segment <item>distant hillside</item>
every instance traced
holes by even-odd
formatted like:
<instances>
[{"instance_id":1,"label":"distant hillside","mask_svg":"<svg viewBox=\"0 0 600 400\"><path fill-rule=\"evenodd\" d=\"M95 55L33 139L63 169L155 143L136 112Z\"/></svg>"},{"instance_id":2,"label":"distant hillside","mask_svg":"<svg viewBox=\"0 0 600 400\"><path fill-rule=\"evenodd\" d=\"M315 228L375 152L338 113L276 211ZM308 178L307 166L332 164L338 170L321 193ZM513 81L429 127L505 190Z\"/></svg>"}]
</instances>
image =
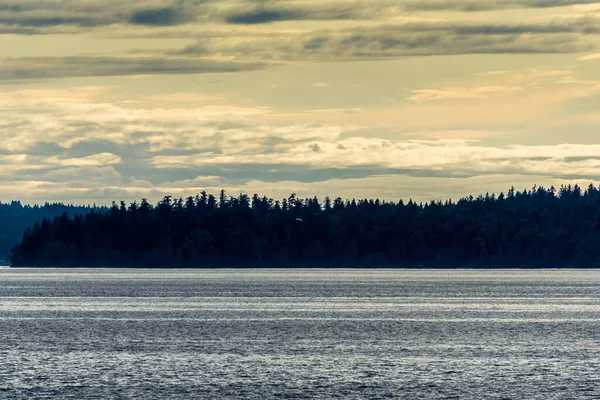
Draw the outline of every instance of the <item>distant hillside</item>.
<instances>
[{"instance_id":1,"label":"distant hillside","mask_svg":"<svg viewBox=\"0 0 600 400\"><path fill-rule=\"evenodd\" d=\"M230 266L385 267L600 267L600 191L591 185L586 191L577 186L545 189L540 187L520 192L511 188L506 194L462 198L458 201L434 202L423 204L369 200L325 199L322 203L316 198L299 199L294 194L280 201L257 196L226 197L223 191L218 198L205 194L184 200L166 197L155 206L146 202L116 205L104 213L93 212L73 218L66 214L52 220L46 220L27 231L20 245L14 249L12 261L13 266L60 266L201 267Z\"/></svg>"},{"instance_id":2,"label":"distant hillside","mask_svg":"<svg viewBox=\"0 0 600 400\"><path fill-rule=\"evenodd\" d=\"M48 219L52 219L65 213L73 217L77 214L83 214L87 213L91 210L90 206L81 206L67 205L60 203L49 203L39 206L22 205L20 201L13 201L9 203L0 203L0 264L8 263L10 249L21 242L25 230L31 227L37 222L41 222L44 218ZM97 210L108 209L104 207Z\"/></svg>"}]
</instances>

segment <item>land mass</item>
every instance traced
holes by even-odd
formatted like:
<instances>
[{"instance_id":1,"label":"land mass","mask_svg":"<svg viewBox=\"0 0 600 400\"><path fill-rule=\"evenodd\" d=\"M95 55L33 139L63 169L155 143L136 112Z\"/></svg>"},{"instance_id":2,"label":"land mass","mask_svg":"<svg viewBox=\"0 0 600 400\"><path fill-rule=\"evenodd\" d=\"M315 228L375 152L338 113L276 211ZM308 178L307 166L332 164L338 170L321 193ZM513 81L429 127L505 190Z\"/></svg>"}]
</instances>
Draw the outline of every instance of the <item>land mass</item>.
<instances>
[{"instance_id":1,"label":"land mass","mask_svg":"<svg viewBox=\"0 0 600 400\"><path fill-rule=\"evenodd\" d=\"M20 243L23 237L23 233L27 228L31 228L35 222L39 222L44 219L51 220L66 213L68 216L73 217L79 214L87 214L93 208L98 212L104 212L108 210L108 207L85 206L81 206L59 203L47 203L40 205L23 205L19 200L6 203L0 203L0 265L6 265L9 261L9 254L11 249Z\"/></svg>"},{"instance_id":2,"label":"land mass","mask_svg":"<svg viewBox=\"0 0 600 400\"><path fill-rule=\"evenodd\" d=\"M10 261L14 267L93 267L97 266L142 267L208 267L229 266L266 267L270 266L351 267L600 267L600 191L591 185L585 191L576 185L545 189L537 186L530 190L516 191L512 187L506 194L466 197L457 201L435 202L424 204L370 200L347 200L326 198L322 203L316 198L299 199L293 194L281 201L242 194L236 197L226 196L223 190L218 197L203 192L195 197L174 199L168 195L155 206L144 200L126 205L123 201L102 212L93 209L72 216L66 213L52 219L44 218L25 231L21 242L12 249Z\"/></svg>"}]
</instances>

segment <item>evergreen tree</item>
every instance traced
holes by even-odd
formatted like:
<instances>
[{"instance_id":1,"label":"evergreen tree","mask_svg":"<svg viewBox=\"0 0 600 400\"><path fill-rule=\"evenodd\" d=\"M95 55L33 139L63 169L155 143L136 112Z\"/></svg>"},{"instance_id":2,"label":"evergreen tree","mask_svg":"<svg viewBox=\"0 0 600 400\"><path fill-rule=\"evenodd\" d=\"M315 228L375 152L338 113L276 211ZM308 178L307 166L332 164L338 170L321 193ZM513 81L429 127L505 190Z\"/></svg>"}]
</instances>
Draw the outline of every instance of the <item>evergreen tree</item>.
<instances>
[{"instance_id":1,"label":"evergreen tree","mask_svg":"<svg viewBox=\"0 0 600 400\"><path fill-rule=\"evenodd\" d=\"M449 200L417 204L411 198L406 204L401 200L396 203L375 199L346 200L326 197L322 205L316 197L301 199L294 193L281 200L243 194L227 198L223 190L217 198L205 192L185 199L166 196L153 207L146 199L126 205L123 201L104 209L78 208L64 205L24 206L17 202L0 205L0 213L9 221L20 219L21 242L13 248L11 261L13 266L114 266L149 267L284 266L411 267L600 267L600 191L592 185L585 189L568 185L557 190L534 186L531 190L516 191L512 187L507 193L467 196L455 202Z\"/></svg>"}]
</instances>

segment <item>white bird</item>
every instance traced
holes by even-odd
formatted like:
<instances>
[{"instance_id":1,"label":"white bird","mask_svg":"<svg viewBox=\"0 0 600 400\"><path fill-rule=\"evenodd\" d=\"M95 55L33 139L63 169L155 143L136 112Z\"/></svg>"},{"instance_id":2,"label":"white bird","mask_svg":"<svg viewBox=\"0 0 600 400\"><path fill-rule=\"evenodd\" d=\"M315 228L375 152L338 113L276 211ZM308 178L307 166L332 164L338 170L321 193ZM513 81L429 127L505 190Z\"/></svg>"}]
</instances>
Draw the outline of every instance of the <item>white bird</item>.
<instances>
[{"instance_id":1,"label":"white bird","mask_svg":"<svg viewBox=\"0 0 600 400\"><path fill-rule=\"evenodd\" d=\"M304 221L300 218L296 218L295 221L303 222Z\"/></svg>"}]
</instances>

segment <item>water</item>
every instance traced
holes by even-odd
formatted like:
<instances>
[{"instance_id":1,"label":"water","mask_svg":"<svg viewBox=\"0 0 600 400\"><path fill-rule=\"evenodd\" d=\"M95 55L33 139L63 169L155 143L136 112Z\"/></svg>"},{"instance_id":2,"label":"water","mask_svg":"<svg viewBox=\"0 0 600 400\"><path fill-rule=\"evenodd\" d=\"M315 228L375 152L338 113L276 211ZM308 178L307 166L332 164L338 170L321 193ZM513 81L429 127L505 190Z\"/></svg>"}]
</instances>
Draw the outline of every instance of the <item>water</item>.
<instances>
[{"instance_id":1,"label":"water","mask_svg":"<svg viewBox=\"0 0 600 400\"><path fill-rule=\"evenodd\" d=\"M600 398L600 271L564 270L522 271L348 270L0 270L0 399L99 399L288 398L529 399Z\"/></svg>"}]
</instances>

